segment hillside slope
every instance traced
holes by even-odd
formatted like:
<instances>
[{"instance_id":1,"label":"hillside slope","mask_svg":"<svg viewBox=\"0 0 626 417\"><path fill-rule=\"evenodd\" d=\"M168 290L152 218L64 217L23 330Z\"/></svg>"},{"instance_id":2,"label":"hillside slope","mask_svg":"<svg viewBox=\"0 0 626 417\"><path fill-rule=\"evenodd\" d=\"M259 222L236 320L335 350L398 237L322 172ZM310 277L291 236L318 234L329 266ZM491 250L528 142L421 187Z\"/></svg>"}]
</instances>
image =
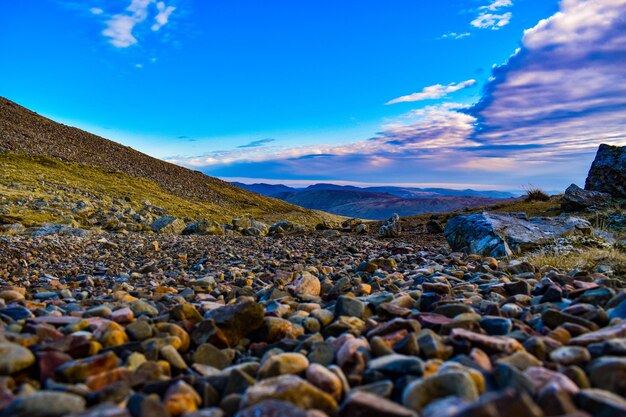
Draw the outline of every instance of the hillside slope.
<instances>
[{"instance_id":1,"label":"hillside slope","mask_svg":"<svg viewBox=\"0 0 626 417\"><path fill-rule=\"evenodd\" d=\"M125 197L124 183L133 183L135 179L143 181L135 197L149 199L153 193L165 196L178 203L172 205L182 216L186 213L185 208L187 204L195 205L194 213L200 212L209 218L224 222L235 216L248 213L260 219L270 221L285 218L311 224L328 217L325 213L314 212L279 200L259 195L198 172L156 159L135 150L76 128L57 123L0 96L0 152L3 156L0 172L4 178L19 181L27 188L33 184L29 180L38 169L47 165L48 181L62 181L66 175L76 180L84 175L92 175L101 186L100 193L115 192L112 196ZM77 187L90 187L84 181ZM26 160L17 155L34 157ZM9 162L14 162L9 173ZM55 160L64 161L57 164Z\"/></svg>"}]
</instances>

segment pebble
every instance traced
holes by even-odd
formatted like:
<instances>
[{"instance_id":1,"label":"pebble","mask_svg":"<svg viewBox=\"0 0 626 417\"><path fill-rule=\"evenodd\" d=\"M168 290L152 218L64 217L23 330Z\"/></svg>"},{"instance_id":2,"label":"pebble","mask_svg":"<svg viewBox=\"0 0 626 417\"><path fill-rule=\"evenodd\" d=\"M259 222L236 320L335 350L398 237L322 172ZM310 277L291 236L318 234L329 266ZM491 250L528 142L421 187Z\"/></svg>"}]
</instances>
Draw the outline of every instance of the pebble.
<instances>
[{"instance_id":1,"label":"pebble","mask_svg":"<svg viewBox=\"0 0 626 417\"><path fill-rule=\"evenodd\" d=\"M36 359L32 352L28 349L15 343L0 342L0 375L9 375L20 371L33 365Z\"/></svg>"},{"instance_id":2,"label":"pebble","mask_svg":"<svg viewBox=\"0 0 626 417\"><path fill-rule=\"evenodd\" d=\"M416 412L391 401L363 391L350 394L346 399L338 413L340 417L419 417Z\"/></svg>"},{"instance_id":3,"label":"pebble","mask_svg":"<svg viewBox=\"0 0 626 417\"><path fill-rule=\"evenodd\" d=\"M474 382L468 373L459 371L451 371L447 372L431 375L413 382L406 387L403 393L403 405L414 411L420 412L429 404L433 401L450 396L456 396L468 401L474 401L480 396Z\"/></svg>"},{"instance_id":4,"label":"pebble","mask_svg":"<svg viewBox=\"0 0 626 417\"><path fill-rule=\"evenodd\" d=\"M306 410L315 408L332 415L334 414L338 407L337 403L331 395L319 389L308 382L295 375L282 375L275 377L266 379L248 388L242 399L242 405L244 408L255 404L264 400L273 399L291 402L295 405Z\"/></svg>"},{"instance_id":5,"label":"pebble","mask_svg":"<svg viewBox=\"0 0 626 417\"><path fill-rule=\"evenodd\" d=\"M68 393L53 391L45 391L41 390L18 398L0 412L0 417L61 417L69 414L83 411L86 407L86 403L85 399L77 395Z\"/></svg>"},{"instance_id":6,"label":"pebble","mask_svg":"<svg viewBox=\"0 0 626 417\"><path fill-rule=\"evenodd\" d=\"M304 372L309 365L308 359L303 355L299 353L281 353L268 358L262 363L258 373L260 378L264 379L285 374L300 374Z\"/></svg>"}]
</instances>

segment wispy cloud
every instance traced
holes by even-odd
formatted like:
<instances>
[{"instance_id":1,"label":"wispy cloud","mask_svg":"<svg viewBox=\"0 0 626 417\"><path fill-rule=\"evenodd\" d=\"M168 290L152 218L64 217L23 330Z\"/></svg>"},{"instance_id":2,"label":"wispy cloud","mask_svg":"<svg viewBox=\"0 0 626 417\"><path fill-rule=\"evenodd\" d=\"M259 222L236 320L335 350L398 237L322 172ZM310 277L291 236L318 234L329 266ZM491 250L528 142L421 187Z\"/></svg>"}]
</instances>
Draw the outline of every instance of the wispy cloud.
<instances>
[{"instance_id":1,"label":"wispy cloud","mask_svg":"<svg viewBox=\"0 0 626 417\"><path fill-rule=\"evenodd\" d=\"M151 14L155 14L153 18L154 22L151 27L151 31L157 31L167 24L172 13L176 7L165 5L163 1L149 0L131 0L130 5L122 12L111 15L105 22L106 26L102 33L107 38L112 45L118 48L125 48L137 44L138 40L134 33L137 26L143 24ZM100 9L100 13L94 13L92 8L92 13L99 15L104 15L104 11Z\"/></svg>"},{"instance_id":2,"label":"wispy cloud","mask_svg":"<svg viewBox=\"0 0 626 417\"><path fill-rule=\"evenodd\" d=\"M507 7L511 7L513 4L511 0L495 0L491 3L489 4L478 8L481 10L495 11L501 8Z\"/></svg>"},{"instance_id":3,"label":"wispy cloud","mask_svg":"<svg viewBox=\"0 0 626 417\"><path fill-rule=\"evenodd\" d=\"M239 148L252 148L261 147L266 145L275 141L275 139L267 138L266 139L262 139L249 142L250 143L243 145L237 147Z\"/></svg>"},{"instance_id":4,"label":"wispy cloud","mask_svg":"<svg viewBox=\"0 0 626 417\"><path fill-rule=\"evenodd\" d=\"M472 79L457 83L451 83L446 85L438 84L425 87L420 92L407 95L396 98L384 103L388 105L399 103L420 101L430 99L436 99L444 97L449 94L471 86L477 82L473 79Z\"/></svg>"},{"instance_id":5,"label":"wispy cloud","mask_svg":"<svg viewBox=\"0 0 626 417\"><path fill-rule=\"evenodd\" d=\"M429 150L452 146L472 147L479 144L467 138L473 131L473 124L476 120L473 116L456 111L466 106L454 103L445 103L440 105L428 106L422 109L412 111L398 118L395 122L384 125L378 135L370 139L340 145L324 144L293 147L261 146L255 143L264 141L255 141L232 150L212 152L198 157L172 157L167 159L171 162L197 167L244 162L258 162L316 156L321 157L342 155L369 154L368 164L379 165L389 156L420 150Z\"/></svg>"},{"instance_id":6,"label":"wispy cloud","mask_svg":"<svg viewBox=\"0 0 626 417\"><path fill-rule=\"evenodd\" d=\"M451 32L444 34L440 37L443 39L462 39L471 36L471 33L467 32L461 33L454 32Z\"/></svg>"},{"instance_id":7,"label":"wispy cloud","mask_svg":"<svg viewBox=\"0 0 626 417\"><path fill-rule=\"evenodd\" d=\"M512 0L493 0L490 4L482 6L478 8L479 13L475 19L471 21L471 26L481 29L486 29L497 30L509 24L512 17L512 12L496 13L501 9L513 6Z\"/></svg>"}]
</instances>

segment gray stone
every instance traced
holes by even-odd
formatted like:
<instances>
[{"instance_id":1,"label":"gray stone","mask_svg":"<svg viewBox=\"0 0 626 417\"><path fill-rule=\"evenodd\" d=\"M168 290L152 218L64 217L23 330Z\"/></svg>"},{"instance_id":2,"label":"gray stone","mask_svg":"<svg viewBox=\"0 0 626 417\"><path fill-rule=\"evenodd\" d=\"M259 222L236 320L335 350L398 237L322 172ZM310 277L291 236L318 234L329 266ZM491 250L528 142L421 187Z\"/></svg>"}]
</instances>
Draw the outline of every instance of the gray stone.
<instances>
[{"instance_id":1,"label":"gray stone","mask_svg":"<svg viewBox=\"0 0 626 417\"><path fill-rule=\"evenodd\" d=\"M470 376L468 372L454 371L446 371L446 372L429 376L415 381L408 385L403 392L403 404L407 407L415 411L421 412L428 404L437 399L449 396L456 396L472 402L477 399L479 394L475 384Z\"/></svg>"},{"instance_id":2,"label":"gray stone","mask_svg":"<svg viewBox=\"0 0 626 417\"><path fill-rule=\"evenodd\" d=\"M224 369L230 365L232 361L233 355L229 355L226 350L221 350L209 343L205 343L200 345L193 355L194 362L220 369Z\"/></svg>"},{"instance_id":3,"label":"gray stone","mask_svg":"<svg viewBox=\"0 0 626 417\"><path fill-rule=\"evenodd\" d=\"M36 358L30 350L18 344L6 342L2 342L0 345L0 375L9 375L27 368L34 364Z\"/></svg>"},{"instance_id":4,"label":"gray stone","mask_svg":"<svg viewBox=\"0 0 626 417\"><path fill-rule=\"evenodd\" d=\"M239 412L235 417L281 417L285 416L294 417L307 417L308 415L306 411L296 406L289 402L280 400L269 399L260 402Z\"/></svg>"},{"instance_id":5,"label":"gray stone","mask_svg":"<svg viewBox=\"0 0 626 417\"><path fill-rule=\"evenodd\" d=\"M604 206L610 203L611 199L611 195L609 194L597 191L589 191L581 188L574 184L571 184L566 190L561 202L561 208L565 211L581 211L586 209Z\"/></svg>"},{"instance_id":6,"label":"gray stone","mask_svg":"<svg viewBox=\"0 0 626 417\"><path fill-rule=\"evenodd\" d=\"M584 389L579 391L576 397L576 403L578 407L590 413L595 417L609 417L626 416L626 400L618 395L610 392L598 389Z\"/></svg>"},{"instance_id":7,"label":"gray stone","mask_svg":"<svg viewBox=\"0 0 626 417\"><path fill-rule=\"evenodd\" d=\"M593 387L610 391L623 397L626 396L626 358L618 357L603 357L595 360L588 366L588 372L590 381Z\"/></svg>"},{"instance_id":8,"label":"gray stone","mask_svg":"<svg viewBox=\"0 0 626 417\"><path fill-rule=\"evenodd\" d=\"M0 412L0 417L60 417L69 414L84 411L86 403L85 399L77 395L68 393L53 391L39 391L23 397L18 398Z\"/></svg>"},{"instance_id":9,"label":"gray stone","mask_svg":"<svg viewBox=\"0 0 626 417\"><path fill-rule=\"evenodd\" d=\"M363 318L362 317L365 311L365 303L353 297L345 296L340 296L337 301L335 308L335 316L347 316Z\"/></svg>"}]
</instances>

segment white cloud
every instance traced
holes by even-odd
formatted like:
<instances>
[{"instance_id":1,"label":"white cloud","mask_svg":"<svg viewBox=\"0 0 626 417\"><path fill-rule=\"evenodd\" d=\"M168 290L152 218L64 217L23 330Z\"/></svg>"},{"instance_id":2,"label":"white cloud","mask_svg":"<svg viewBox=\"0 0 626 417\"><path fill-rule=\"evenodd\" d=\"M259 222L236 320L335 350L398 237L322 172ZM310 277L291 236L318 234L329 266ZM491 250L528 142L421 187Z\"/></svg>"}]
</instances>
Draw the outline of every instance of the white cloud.
<instances>
[{"instance_id":1,"label":"white cloud","mask_svg":"<svg viewBox=\"0 0 626 417\"><path fill-rule=\"evenodd\" d=\"M502 14L482 13L477 16L471 23L471 25L477 28L484 29L488 29L497 30L506 25L509 24L512 17L512 12L507 12Z\"/></svg>"},{"instance_id":2,"label":"white cloud","mask_svg":"<svg viewBox=\"0 0 626 417\"><path fill-rule=\"evenodd\" d=\"M168 23L169 17L176 8L172 6L166 6L163 1L156 2L158 13L155 18L155 22L151 28L154 31L158 31L162 27Z\"/></svg>"},{"instance_id":3,"label":"white cloud","mask_svg":"<svg viewBox=\"0 0 626 417\"><path fill-rule=\"evenodd\" d=\"M166 6L164 2L153 0L131 0L130 5L122 13L114 14L110 19L106 21L106 28L102 33L105 37L109 38L109 42L114 46L120 48L125 48L138 43L137 39L133 33L136 27L146 21L149 16L152 4L156 9L156 14L154 18L155 23L151 27L152 31L157 31L162 27L168 23L171 14L176 8L172 6Z\"/></svg>"},{"instance_id":4,"label":"white cloud","mask_svg":"<svg viewBox=\"0 0 626 417\"><path fill-rule=\"evenodd\" d=\"M495 11L501 8L507 7L511 7L513 4L511 0L494 0L491 4L484 6L479 7L480 11L481 10Z\"/></svg>"},{"instance_id":5,"label":"white cloud","mask_svg":"<svg viewBox=\"0 0 626 417\"><path fill-rule=\"evenodd\" d=\"M441 98L449 94L474 85L476 81L473 78L459 83L451 83L447 85L437 84L425 87L421 92L414 93L396 98L391 100L386 103L387 105L405 102L414 102L424 100Z\"/></svg>"},{"instance_id":6,"label":"white cloud","mask_svg":"<svg viewBox=\"0 0 626 417\"><path fill-rule=\"evenodd\" d=\"M467 37L469 37L471 34L469 32L459 33L454 32L450 32L441 36L441 38L446 39L448 38L453 39L461 39Z\"/></svg>"},{"instance_id":7,"label":"white cloud","mask_svg":"<svg viewBox=\"0 0 626 417\"><path fill-rule=\"evenodd\" d=\"M501 9L513 6L512 0L494 0L489 4L478 8L479 13L475 19L471 21L471 26L481 29L486 29L497 30L509 24L512 17L512 12L494 13Z\"/></svg>"},{"instance_id":8,"label":"white cloud","mask_svg":"<svg viewBox=\"0 0 626 417\"><path fill-rule=\"evenodd\" d=\"M92 14L96 15L100 15L104 13L103 9L95 7L89 9Z\"/></svg>"}]
</instances>

